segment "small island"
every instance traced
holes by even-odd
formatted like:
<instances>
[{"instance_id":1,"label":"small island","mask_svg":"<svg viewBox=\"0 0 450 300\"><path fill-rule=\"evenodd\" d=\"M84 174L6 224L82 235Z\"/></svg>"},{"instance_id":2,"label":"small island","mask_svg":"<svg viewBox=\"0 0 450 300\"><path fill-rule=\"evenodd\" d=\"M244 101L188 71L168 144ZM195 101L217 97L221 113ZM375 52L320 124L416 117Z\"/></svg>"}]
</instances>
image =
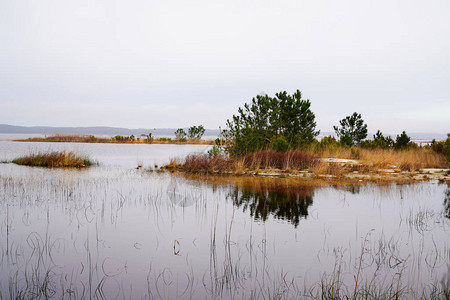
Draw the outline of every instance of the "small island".
<instances>
[{"instance_id":1,"label":"small island","mask_svg":"<svg viewBox=\"0 0 450 300\"><path fill-rule=\"evenodd\" d=\"M14 159L12 162L19 165L31 166L53 168L83 168L88 167L94 164L89 158L78 155L73 152L69 152L65 151L59 152L54 151L47 153L40 153L32 154Z\"/></svg>"},{"instance_id":2,"label":"small island","mask_svg":"<svg viewBox=\"0 0 450 300\"><path fill-rule=\"evenodd\" d=\"M339 121L339 125L334 127L338 139L330 135L317 140L319 132L316 128L315 114L310 109L311 104L309 100L303 100L301 93L298 89L294 94L290 95L285 92L277 93L274 98L267 95L258 95L239 109L237 114L227 121L227 129L222 132L222 137L217 139L212 149L205 155L190 155L181 161L173 160L162 169L191 173L228 175L273 176L323 179L340 182L369 181L373 182L386 181L420 181L431 180L450 181L450 172L448 168L450 158L450 136L444 141L432 141L430 145L420 146L412 141L404 131L394 139L378 130L371 140L367 138L367 127L361 115L355 112Z\"/></svg>"}]
</instances>

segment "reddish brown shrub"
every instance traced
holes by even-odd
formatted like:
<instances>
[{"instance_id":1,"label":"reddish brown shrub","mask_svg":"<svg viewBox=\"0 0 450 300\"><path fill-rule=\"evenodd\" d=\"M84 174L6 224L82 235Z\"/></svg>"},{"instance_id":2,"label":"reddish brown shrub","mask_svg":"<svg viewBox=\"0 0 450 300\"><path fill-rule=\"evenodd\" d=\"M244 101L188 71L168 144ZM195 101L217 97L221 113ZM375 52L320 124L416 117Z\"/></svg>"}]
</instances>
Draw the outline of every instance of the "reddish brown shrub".
<instances>
[{"instance_id":1,"label":"reddish brown shrub","mask_svg":"<svg viewBox=\"0 0 450 300\"><path fill-rule=\"evenodd\" d=\"M317 157L312 154L304 152L297 150L292 150L284 152L278 152L274 150L261 150L256 152L247 154L244 158L244 163L246 167L250 169L269 168L283 169L302 170L313 166L316 162Z\"/></svg>"}]
</instances>

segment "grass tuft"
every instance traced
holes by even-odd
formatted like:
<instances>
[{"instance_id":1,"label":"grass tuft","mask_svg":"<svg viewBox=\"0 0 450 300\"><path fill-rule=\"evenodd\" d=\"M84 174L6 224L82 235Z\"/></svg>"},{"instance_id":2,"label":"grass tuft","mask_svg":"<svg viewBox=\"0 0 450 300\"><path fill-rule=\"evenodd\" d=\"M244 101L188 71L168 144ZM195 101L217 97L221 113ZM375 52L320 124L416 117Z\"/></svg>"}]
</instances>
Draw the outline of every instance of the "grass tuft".
<instances>
[{"instance_id":1,"label":"grass tuft","mask_svg":"<svg viewBox=\"0 0 450 300\"><path fill-rule=\"evenodd\" d=\"M82 168L87 167L92 165L93 163L89 158L76 155L74 152L69 152L63 151L59 152L55 152L43 153L32 154L27 156L20 157L13 160L12 162L19 165L33 166L53 168Z\"/></svg>"}]
</instances>

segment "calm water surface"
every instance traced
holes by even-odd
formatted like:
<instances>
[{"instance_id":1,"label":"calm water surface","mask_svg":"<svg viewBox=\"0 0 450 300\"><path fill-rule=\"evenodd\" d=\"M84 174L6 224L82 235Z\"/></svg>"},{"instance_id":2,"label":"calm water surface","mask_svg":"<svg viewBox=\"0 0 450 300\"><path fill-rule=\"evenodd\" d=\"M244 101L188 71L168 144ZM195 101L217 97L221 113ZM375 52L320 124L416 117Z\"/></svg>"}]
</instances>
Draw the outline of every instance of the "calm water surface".
<instances>
[{"instance_id":1,"label":"calm water surface","mask_svg":"<svg viewBox=\"0 0 450 300\"><path fill-rule=\"evenodd\" d=\"M0 141L0 160L9 160L19 155L41 150L72 150L86 154L101 164L86 170L58 170L25 167L7 163L0 164L0 298L23 298L186 299L313 298L322 295L324 287L340 286L340 295L353 295L354 286L368 290L401 290L405 298L418 298L434 286L443 289L448 285L448 269L450 265L450 189L448 185L432 182L409 185L332 187L290 186L281 188L283 181L239 183L213 184L169 174L135 169L139 162L146 167L166 163L172 158L207 151L206 146L25 143Z\"/></svg>"},{"instance_id":2,"label":"calm water surface","mask_svg":"<svg viewBox=\"0 0 450 300\"><path fill-rule=\"evenodd\" d=\"M0 161L11 160L19 156L33 153L55 151L73 151L81 155L85 155L104 166L113 167L136 168L139 164L146 168L153 168L155 164L159 166L169 163L170 159L179 158L184 158L187 154L198 153L206 153L212 147L209 145L184 145L148 144L122 144L66 143L29 142L0 141Z\"/></svg>"}]
</instances>

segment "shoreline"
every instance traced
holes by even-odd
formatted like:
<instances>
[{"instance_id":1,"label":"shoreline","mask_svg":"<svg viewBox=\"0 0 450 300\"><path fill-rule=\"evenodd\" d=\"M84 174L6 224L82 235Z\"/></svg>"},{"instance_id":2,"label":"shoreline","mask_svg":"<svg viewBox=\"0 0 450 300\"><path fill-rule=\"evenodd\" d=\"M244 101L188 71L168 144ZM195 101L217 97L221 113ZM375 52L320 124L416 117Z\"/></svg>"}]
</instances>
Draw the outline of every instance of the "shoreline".
<instances>
[{"instance_id":1,"label":"shoreline","mask_svg":"<svg viewBox=\"0 0 450 300\"><path fill-rule=\"evenodd\" d=\"M239 174L229 173L211 173L207 174L195 173L191 173L180 170L171 170L163 169L166 171L177 175L181 175L188 179L194 179L195 181L214 182L225 182L236 179L243 180L249 179L253 180L278 179L284 179L293 180L300 185L344 185L367 184L405 184L432 181L437 181L450 184L450 179L449 170L437 169L430 169L426 172L413 172L403 171L399 173L383 173L381 172L368 174L350 173L339 176L333 175L328 175L314 174L307 171L303 171L296 173L290 173L276 170L266 171L250 171ZM149 170L153 172L158 170Z\"/></svg>"},{"instance_id":2,"label":"shoreline","mask_svg":"<svg viewBox=\"0 0 450 300\"><path fill-rule=\"evenodd\" d=\"M150 171L157 171L161 170L182 175L187 178L208 179L214 178L214 181L228 180L231 178L241 178L264 179L276 178L294 180L302 184L306 183L311 184L336 184L340 185L373 183L377 184L392 183L408 183L432 181L446 182L450 183L450 168L425 168L412 171L400 170L394 166L387 168L366 172L354 171L343 172L338 174L318 174L308 169L299 171L275 169L274 168L254 170L248 169L241 170L240 172L192 172L184 170L183 165L173 163L163 166L158 170L153 169ZM340 161L337 163L333 162L329 164L339 164L342 168L353 166L347 162L353 162L354 160L327 158L322 158L321 161ZM366 165L359 164L361 167Z\"/></svg>"}]
</instances>

